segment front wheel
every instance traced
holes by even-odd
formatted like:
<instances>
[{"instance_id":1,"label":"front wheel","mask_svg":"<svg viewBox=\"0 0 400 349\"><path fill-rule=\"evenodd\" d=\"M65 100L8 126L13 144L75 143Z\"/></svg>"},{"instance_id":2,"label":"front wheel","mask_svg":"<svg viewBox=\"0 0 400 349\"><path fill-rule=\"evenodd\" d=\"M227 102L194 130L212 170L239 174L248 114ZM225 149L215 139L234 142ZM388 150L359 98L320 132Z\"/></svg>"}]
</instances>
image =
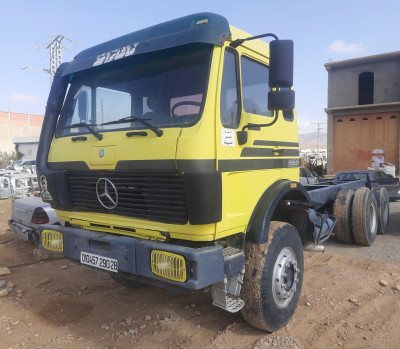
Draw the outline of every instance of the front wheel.
<instances>
[{"instance_id":1,"label":"front wheel","mask_svg":"<svg viewBox=\"0 0 400 349\"><path fill-rule=\"evenodd\" d=\"M298 232L292 225L282 222L270 222L269 243L261 244L247 244L246 249L246 271L241 296L245 303L242 314L246 321L257 328L270 332L276 331L287 323L293 315L300 296L303 278L304 263L302 245Z\"/></svg>"}]
</instances>

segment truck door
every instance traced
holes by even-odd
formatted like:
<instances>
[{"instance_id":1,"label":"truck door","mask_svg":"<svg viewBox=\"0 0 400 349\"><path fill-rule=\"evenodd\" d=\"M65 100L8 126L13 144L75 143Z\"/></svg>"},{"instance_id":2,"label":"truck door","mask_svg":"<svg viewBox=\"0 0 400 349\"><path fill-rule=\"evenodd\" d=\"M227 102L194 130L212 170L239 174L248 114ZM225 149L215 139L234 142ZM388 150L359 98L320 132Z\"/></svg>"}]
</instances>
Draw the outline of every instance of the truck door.
<instances>
[{"instance_id":1,"label":"truck door","mask_svg":"<svg viewBox=\"0 0 400 349\"><path fill-rule=\"evenodd\" d=\"M283 141L291 136L291 133L285 134L282 129L283 120L279 120L273 125L265 128L253 127L248 128L248 138L244 145L238 143L237 132L250 123L255 124L265 124L273 121L273 114L268 110L269 68L265 63L266 58L259 55L246 55L250 51L240 46L237 50L226 48L222 59L223 65L219 98L216 114L221 116L216 121L216 137L218 170L222 172L223 188L223 213L239 223L253 209L256 202L266 189L274 182L283 177L284 157L289 155L285 147L290 143ZM225 229L220 223L219 229ZM229 222L228 218L222 221ZM231 226L236 224L231 221Z\"/></svg>"}]
</instances>

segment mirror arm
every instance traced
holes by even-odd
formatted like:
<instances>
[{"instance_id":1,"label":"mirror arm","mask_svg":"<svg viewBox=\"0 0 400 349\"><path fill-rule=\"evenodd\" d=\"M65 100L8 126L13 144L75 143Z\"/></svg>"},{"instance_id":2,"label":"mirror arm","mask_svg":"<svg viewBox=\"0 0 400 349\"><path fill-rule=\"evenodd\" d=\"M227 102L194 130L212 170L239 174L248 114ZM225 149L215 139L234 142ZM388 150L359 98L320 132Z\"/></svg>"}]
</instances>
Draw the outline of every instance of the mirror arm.
<instances>
[{"instance_id":1,"label":"mirror arm","mask_svg":"<svg viewBox=\"0 0 400 349\"><path fill-rule=\"evenodd\" d=\"M278 112L276 111L274 111L275 115L274 114L274 118L270 123L264 124L257 124L249 123L243 126L242 131L244 131L246 129L259 128L263 127L267 127L271 126L276 123L276 122L278 118Z\"/></svg>"},{"instance_id":2,"label":"mirror arm","mask_svg":"<svg viewBox=\"0 0 400 349\"><path fill-rule=\"evenodd\" d=\"M243 42L252 40L261 38L271 36L269 37L273 37L275 40L279 40L277 36L275 34L271 33L265 33L267 34L263 34L247 38L243 39L237 39L231 42L230 45L231 47L236 48L242 44Z\"/></svg>"}]
</instances>

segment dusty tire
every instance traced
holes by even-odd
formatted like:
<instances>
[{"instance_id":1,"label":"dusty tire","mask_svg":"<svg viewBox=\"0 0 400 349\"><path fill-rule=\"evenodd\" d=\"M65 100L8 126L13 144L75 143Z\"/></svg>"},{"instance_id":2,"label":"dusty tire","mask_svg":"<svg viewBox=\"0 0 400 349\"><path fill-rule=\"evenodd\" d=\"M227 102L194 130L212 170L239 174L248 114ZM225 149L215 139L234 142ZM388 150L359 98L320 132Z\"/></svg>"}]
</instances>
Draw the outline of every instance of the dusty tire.
<instances>
[{"instance_id":1,"label":"dusty tire","mask_svg":"<svg viewBox=\"0 0 400 349\"><path fill-rule=\"evenodd\" d=\"M337 221L333 232L334 232L336 240L345 243L353 243L352 224L352 206L355 194L352 190L340 190L335 200L334 205L333 214L337 219Z\"/></svg>"},{"instance_id":2,"label":"dusty tire","mask_svg":"<svg viewBox=\"0 0 400 349\"><path fill-rule=\"evenodd\" d=\"M382 187L377 187L372 189L373 192L377 201L378 211L378 229L377 233L380 234L386 234L389 226L390 208L389 202L390 202L388 193L387 192L386 188Z\"/></svg>"},{"instance_id":3,"label":"dusty tire","mask_svg":"<svg viewBox=\"0 0 400 349\"><path fill-rule=\"evenodd\" d=\"M269 242L261 245L253 244L246 244L246 270L241 294L241 298L245 301L245 305L241 313L247 322L255 327L265 331L272 332L277 330L283 326L289 321L295 310L300 296L303 278L304 263L302 245L298 232L292 225L282 222L271 222L269 233Z\"/></svg>"},{"instance_id":4,"label":"dusty tire","mask_svg":"<svg viewBox=\"0 0 400 349\"><path fill-rule=\"evenodd\" d=\"M377 213L378 211L377 202L374 193L367 188L364 187L357 189L353 202L352 211L352 231L355 242L360 245L370 246L375 240L378 228L378 217Z\"/></svg>"},{"instance_id":5,"label":"dusty tire","mask_svg":"<svg viewBox=\"0 0 400 349\"><path fill-rule=\"evenodd\" d=\"M137 281L120 276L121 275L110 274L111 278L117 283L123 286L134 289L139 289L148 286L147 284Z\"/></svg>"}]
</instances>

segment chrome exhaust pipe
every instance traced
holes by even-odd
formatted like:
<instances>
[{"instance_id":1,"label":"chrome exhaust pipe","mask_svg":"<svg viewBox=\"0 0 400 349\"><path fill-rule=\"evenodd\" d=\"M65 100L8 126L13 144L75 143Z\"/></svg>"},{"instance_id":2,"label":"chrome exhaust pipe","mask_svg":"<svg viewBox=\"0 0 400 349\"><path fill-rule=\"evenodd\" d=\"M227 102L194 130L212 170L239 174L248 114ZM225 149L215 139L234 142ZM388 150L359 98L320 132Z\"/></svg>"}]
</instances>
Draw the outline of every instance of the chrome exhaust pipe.
<instances>
[{"instance_id":1,"label":"chrome exhaust pipe","mask_svg":"<svg viewBox=\"0 0 400 349\"><path fill-rule=\"evenodd\" d=\"M304 245L303 246L303 251L316 252L324 252L325 250L325 246L321 245L308 244Z\"/></svg>"}]
</instances>

